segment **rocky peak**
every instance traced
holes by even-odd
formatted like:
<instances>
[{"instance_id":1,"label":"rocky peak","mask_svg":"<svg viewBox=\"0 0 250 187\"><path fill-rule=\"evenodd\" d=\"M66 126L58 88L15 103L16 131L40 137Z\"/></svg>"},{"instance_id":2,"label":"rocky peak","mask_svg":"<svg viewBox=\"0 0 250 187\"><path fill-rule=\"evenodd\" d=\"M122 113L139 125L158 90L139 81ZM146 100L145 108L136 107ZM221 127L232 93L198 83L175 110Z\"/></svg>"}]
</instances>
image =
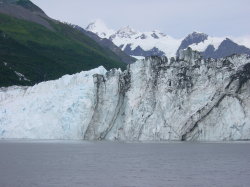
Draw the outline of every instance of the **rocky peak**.
<instances>
[{"instance_id":1,"label":"rocky peak","mask_svg":"<svg viewBox=\"0 0 250 187\"><path fill-rule=\"evenodd\" d=\"M208 35L204 33L194 31L194 32L188 35L184 40L191 41L194 43L199 43L207 39L208 37Z\"/></svg>"},{"instance_id":2,"label":"rocky peak","mask_svg":"<svg viewBox=\"0 0 250 187\"><path fill-rule=\"evenodd\" d=\"M208 39L208 35L206 34L194 31L194 32L190 34L182 41L180 46L178 50L177 51L177 56L179 55L179 51L182 49L186 49L189 46L193 44L197 44L204 41Z\"/></svg>"}]
</instances>

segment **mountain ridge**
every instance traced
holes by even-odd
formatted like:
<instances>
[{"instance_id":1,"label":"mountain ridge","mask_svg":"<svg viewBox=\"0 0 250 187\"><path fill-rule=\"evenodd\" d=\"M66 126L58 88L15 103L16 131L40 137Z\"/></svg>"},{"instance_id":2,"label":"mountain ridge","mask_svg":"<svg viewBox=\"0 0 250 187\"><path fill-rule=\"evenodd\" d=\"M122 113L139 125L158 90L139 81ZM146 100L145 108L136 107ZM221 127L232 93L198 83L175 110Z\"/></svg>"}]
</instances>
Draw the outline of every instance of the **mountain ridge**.
<instances>
[{"instance_id":1,"label":"mountain ridge","mask_svg":"<svg viewBox=\"0 0 250 187\"><path fill-rule=\"evenodd\" d=\"M159 31L143 32L139 32L128 26L117 30L117 31L110 29L102 22L103 27L107 30L109 30L109 34L105 34L105 30L100 37L102 38L106 38L110 40L119 47L127 54L133 56L142 56L146 57L155 54L159 56L166 55L164 56L173 57L178 56L180 50L185 49L189 47L202 53L204 53L204 58L214 58L227 57L224 55L241 54L250 54L249 50L250 46L250 38L242 39L240 40L236 38L230 39L234 44L230 43L226 48L231 52L228 54L225 50L225 42L229 37L212 37L204 33L195 31L189 34L184 38L177 39L163 33ZM97 34L102 32L100 30L101 27L98 26L99 22L91 22L92 26L91 30L87 25L86 30ZM217 47L223 47L218 50ZM159 51L157 53L151 51ZM140 52L137 52L139 48ZM96 26L92 25L96 24ZM249 41L248 43L245 41ZM214 50L211 49L214 48Z\"/></svg>"}]
</instances>

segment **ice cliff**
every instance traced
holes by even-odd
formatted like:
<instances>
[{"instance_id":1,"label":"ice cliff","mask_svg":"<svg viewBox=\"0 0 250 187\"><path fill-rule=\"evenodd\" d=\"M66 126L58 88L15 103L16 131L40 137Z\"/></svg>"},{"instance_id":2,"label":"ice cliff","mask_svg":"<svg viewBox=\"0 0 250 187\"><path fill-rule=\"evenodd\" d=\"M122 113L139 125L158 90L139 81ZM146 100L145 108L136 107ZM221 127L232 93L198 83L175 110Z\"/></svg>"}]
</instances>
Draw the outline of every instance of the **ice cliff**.
<instances>
[{"instance_id":1,"label":"ice cliff","mask_svg":"<svg viewBox=\"0 0 250 187\"><path fill-rule=\"evenodd\" d=\"M65 76L58 80L41 83L32 87L16 87L0 88L0 138L63 139L110 140L126 140L130 141L145 140L198 140L202 141L237 140L250 140L250 57L246 55L235 55L221 59L202 59L198 53L188 49L181 52L178 59L163 57L149 57L128 66L127 70L123 71L114 69L108 72L102 67L89 71L69 76Z\"/></svg>"}]
</instances>

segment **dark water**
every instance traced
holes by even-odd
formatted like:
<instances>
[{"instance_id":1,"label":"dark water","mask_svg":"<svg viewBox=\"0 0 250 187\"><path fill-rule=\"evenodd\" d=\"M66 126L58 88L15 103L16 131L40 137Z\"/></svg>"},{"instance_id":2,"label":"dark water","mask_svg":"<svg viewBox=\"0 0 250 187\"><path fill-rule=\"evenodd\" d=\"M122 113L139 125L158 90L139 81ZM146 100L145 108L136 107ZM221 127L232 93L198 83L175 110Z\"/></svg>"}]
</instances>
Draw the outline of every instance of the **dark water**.
<instances>
[{"instance_id":1,"label":"dark water","mask_svg":"<svg viewBox=\"0 0 250 187\"><path fill-rule=\"evenodd\" d=\"M0 187L29 187L33 186L44 187L58 186L83 187L150 187L195 186L199 187L204 186L243 186L250 187L250 143L120 143L98 142L29 142L0 142Z\"/></svg>"}]
</instances>

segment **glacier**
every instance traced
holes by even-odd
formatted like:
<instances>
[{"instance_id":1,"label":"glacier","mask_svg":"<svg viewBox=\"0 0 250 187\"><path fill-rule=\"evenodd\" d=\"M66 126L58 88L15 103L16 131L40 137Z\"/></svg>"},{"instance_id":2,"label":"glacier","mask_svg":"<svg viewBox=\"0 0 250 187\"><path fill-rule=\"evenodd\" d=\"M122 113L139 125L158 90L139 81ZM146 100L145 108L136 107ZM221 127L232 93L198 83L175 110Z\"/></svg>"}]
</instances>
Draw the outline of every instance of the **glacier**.
<instances>
[{"instance_id":1,"label":"glacier","mask_svg":"<svg viewBox=\"0 0 250 187\"><path fill-rule=\"evenodd\" d=\"M219 59L203 59L199 53L189 48L180 52L179 58L155 57L148 57L128 66L125 71L114 69L107 71L102 67L72 75L67 75L57 80L44 82L31 87L20 87L16 86L0 89L0 139L14 138L23 139L73 139L98 140L145 141L163 141L167 140L202 141L250 140L250 57L246 55L236 55Z\"/></svg>"}]
</instances>

